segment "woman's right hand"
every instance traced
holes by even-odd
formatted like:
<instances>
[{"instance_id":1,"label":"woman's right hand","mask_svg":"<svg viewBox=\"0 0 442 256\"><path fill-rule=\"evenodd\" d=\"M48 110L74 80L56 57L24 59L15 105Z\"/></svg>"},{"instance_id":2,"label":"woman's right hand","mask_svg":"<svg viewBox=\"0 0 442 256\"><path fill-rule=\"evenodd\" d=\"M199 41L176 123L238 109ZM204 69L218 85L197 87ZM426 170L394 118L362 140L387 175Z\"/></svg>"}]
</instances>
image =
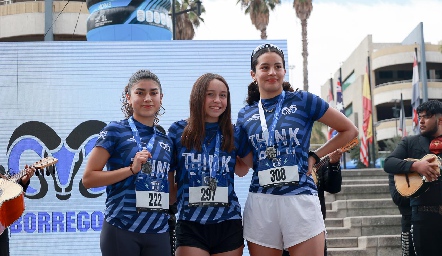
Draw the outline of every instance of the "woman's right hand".
<instances>
[{"instance_id":1,"label":"woman's right hand","mask_svg":"<svg viewBox=\"0 0 442 256\"><path fill-rule=\"evenodd\" d=\"M147 162L149 158L153 157L152 156L150 152L148 150L144 149L143 150L136 153L133 159L132 168L132 170L135 174L141 171L141 166Z\"/></svg>"}]
</instances>

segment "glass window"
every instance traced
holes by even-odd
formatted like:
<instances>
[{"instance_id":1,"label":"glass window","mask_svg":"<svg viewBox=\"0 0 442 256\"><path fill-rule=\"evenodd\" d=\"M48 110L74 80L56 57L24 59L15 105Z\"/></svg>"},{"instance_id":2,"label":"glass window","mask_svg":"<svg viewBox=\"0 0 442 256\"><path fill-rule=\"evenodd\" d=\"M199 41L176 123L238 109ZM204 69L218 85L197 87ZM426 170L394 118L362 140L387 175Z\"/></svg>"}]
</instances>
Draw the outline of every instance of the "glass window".
<instances>
[{"instance_id":1,"label":"glass window","mask_svg":"<svg viewBox=\"0 0 442 256\"><path fill-rule=\"evenodd\" d=\"M382 79L389 79L393 78L393 71L379 71L379 78Z\"/></svg>"},{"instance_id":2,"label":"glass window","mask_svg":"<svg viewBox=\"0 0 442 256\"><path fill-rule=\"evenodd\" d=\"M343 91L352 84L355 80L355 75L354 71L343 81L342 86L342 91Z\"/></svg>"},{"instance_id":3,"label":"glass window","mask_svg":"<svg viewBox=\"0 0 442 256\"><path fill-rule=\"evenodd\" d=\"M353 107L351 102L345 109L344 112L345 116L349 117L353 112Z\"/></svg>"}]
</instances>

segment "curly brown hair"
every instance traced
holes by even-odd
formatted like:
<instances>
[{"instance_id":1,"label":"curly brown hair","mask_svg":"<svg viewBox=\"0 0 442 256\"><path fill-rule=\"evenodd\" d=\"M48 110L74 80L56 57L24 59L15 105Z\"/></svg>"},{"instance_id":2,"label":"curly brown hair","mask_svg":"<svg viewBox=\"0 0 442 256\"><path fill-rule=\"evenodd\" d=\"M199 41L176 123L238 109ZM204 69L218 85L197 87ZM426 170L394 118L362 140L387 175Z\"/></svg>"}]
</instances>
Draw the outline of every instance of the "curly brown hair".
<instances>
[{"instance_id":1,"label":"curly brown hair","mask_svg":"<svg viewBox=\"0 0 442 256\"><path fill-rule=\"evenodd\" d=\"M159 87L160 91L160 94L162 94L162 89L161 84L159 79L155 74L148 70L138 70L129 78L129 82L128 83L125 87L121 97L122 106L121 109L124 114L126 119L132 116L133 114L133 110L132 105L128 103L127 98L127 97L130 93L133 86L142 80L151 80L157 83ZM159 120L158 116L162 114L159 113L162 109L164 113L164 108L161 104L159 111L155 114L154 124L158 124Z\"/></svg>"}]
</instances>

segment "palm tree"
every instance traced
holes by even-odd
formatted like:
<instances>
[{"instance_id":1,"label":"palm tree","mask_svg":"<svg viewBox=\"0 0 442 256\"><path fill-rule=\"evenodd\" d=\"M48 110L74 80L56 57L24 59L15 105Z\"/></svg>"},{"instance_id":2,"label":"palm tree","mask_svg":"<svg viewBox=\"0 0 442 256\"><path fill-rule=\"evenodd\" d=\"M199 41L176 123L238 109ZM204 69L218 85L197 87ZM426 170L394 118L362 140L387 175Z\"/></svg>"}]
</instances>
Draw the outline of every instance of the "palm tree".
<instances>
[{"instance_id":1,"label":"palm tree","mask_svg":"<svg viewBox=\"0 0 442 256\"><path fill-rule=\"evenodd\" d=\"M308 46L307 37L307 21L313 9L312 0L294 0L293 5L294 8L296 12L297 17L301 20L302 36L302 45L303 67L303 73L304 91L308 91L309 88L308 83L308 58L307 60L308 55L307 44Z\"/></svg>"},{"instance_id":2,"label":"palm tree","mask_svg":"<svg viewBox=\"0 0 442 256\"><path fill-rule=\"evenodd\" d=\"M175 16L176 20L175 21L175 30L176 28L175 34L176 40L192 40L195 35L195 28L198 28L201 22L205 21L194 11L189 12L185 13ZM176 12L184 11L197 6L197 0L182 0L181 3L179 1L175 1L175 8ZM205 7L201 4L201 14L205 12Z\"/></svg>"},{"instance_id":3,"label":"palm tree","mask_svg":"<svg viewBox=\"0 0 442 256\"><path fill-rule=\"evenodd\" d=\"M245 8L244 14L249 14L253 25L255 25L257 30L261 31L261 39L267 39L267 34L266 30L269 22L269 10L273 10L277 4L281 4L281 0L238 0L236 4L241 3L241 8Z\"/></svg>"}]
</instances>

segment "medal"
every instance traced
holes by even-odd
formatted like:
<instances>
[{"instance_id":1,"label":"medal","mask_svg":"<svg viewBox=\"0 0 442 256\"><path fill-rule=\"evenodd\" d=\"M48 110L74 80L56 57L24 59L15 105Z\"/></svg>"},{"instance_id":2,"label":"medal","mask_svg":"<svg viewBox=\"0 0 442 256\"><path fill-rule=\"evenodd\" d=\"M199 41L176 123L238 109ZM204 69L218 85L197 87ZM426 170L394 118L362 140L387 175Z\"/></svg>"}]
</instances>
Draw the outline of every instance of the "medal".
<instances>
[{"instance_id":1,"label":"medal","mask_svg":"<svg viewBox=\"0 0 442 256\"><path fill-rule=\"evenodd\" d=\"M268 147L267 147L265 152L266 156L268 159L272 159L276 158L276 156L277 152L275 147L271 146L270 146Z\"/></svg>"},{"instance_id":2,"label":"medal","mask_svg":"<svg viewBox=\"0 0 442 256\"><path fill-rule=\"evenodd\" d=\"M141 169L142 172L148 174L150 174L152 171L152 163L151 165L150 161L145 162L147 163L142 164Z\"/></svg>"},{"instance_id":3,"label":"medal","mask_svg":"<svg viewBox=\"0 0 442 256\"><path fill-rule=\"evenodd\" d=\"M209 188L211 191L215 191L217 187L217 183L216 178L212 178L212 176L209 180L209 185L208 183Z\"/></svg>"}]
</instances>

